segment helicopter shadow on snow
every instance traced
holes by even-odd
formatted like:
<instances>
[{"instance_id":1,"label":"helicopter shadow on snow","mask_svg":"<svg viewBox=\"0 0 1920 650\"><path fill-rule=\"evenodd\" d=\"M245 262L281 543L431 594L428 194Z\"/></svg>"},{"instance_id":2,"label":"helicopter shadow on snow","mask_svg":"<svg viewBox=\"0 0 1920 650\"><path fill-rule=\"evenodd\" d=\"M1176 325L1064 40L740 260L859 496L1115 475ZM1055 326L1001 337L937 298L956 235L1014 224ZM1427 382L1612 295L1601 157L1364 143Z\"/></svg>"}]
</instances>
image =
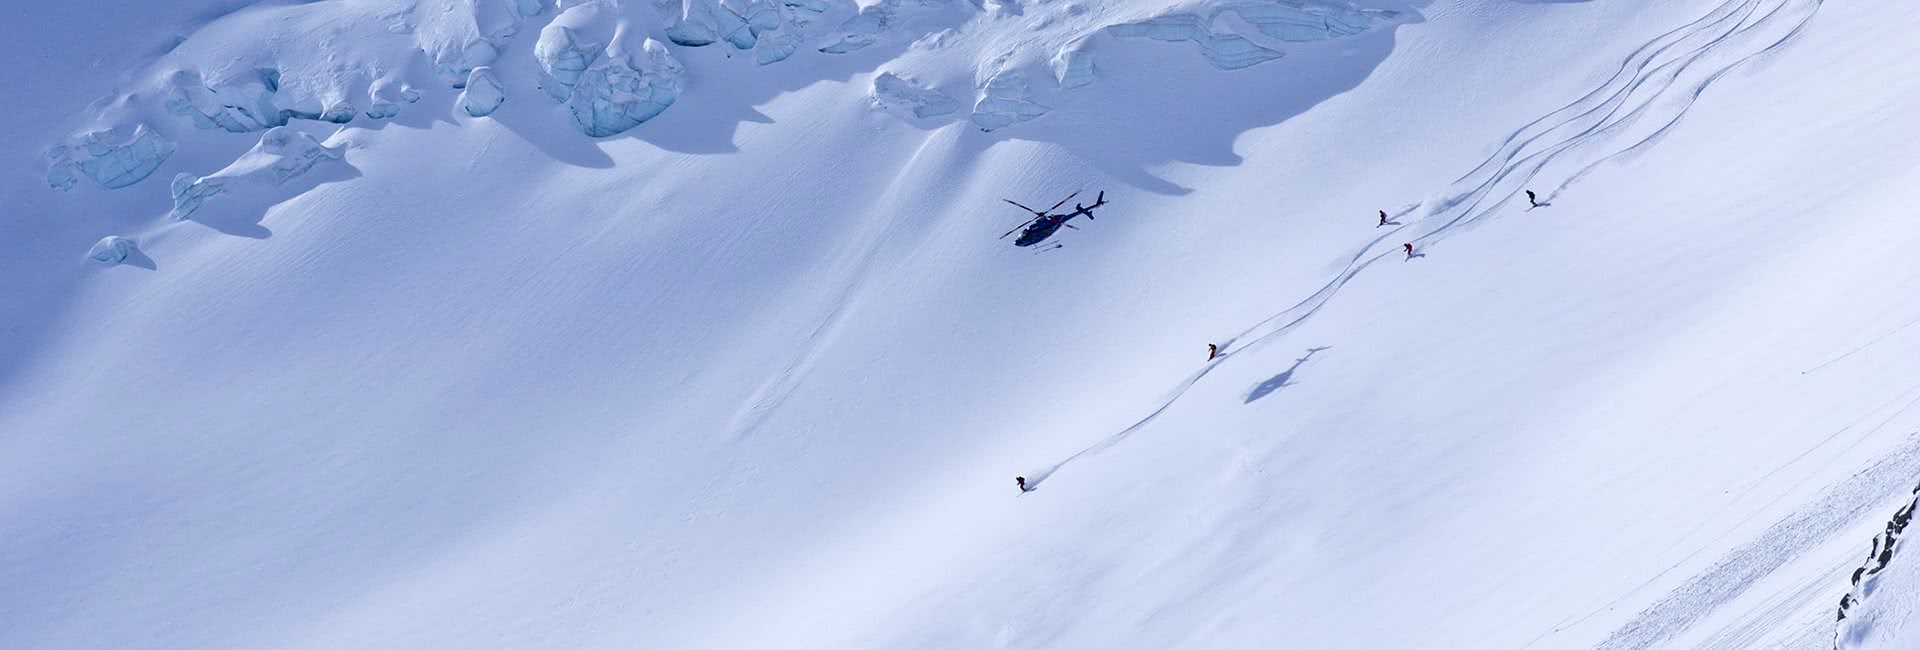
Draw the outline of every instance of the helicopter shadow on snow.
<instances>
[{"instance_id":1,"label":"helicopter shadow on snow","mask_svg":"<svg viewBox=\"0 0 1920 650\"><path fill-rule=\"evenodd\" d=\"M1246 396L1243 403L1250 404L1267 396L1283 388L1295 384L1292 380L1295 373L1318 353L1330 349L1330 345L1307 349L1305 354L1294 361L1293 365L1281 372L1257 384Z\"/></svg>"}]
</instances>

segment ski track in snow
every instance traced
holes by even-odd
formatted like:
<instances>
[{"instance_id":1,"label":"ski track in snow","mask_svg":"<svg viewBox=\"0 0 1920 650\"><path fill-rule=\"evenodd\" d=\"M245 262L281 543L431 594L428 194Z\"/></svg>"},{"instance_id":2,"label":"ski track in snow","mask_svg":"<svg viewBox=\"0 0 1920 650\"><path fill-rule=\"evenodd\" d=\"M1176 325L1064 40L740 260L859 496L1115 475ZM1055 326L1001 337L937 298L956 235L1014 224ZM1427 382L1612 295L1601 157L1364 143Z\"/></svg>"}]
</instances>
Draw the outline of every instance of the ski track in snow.
<instances>
[{"instance_id":1,"label":"ski track in snow","mask_svg":"<svg viewBox=\"0 0 1920 650\"><path fill-rule=\"evenodd\" d=\"M1831 366L1873 346L1920 323L1920 318L1915 318L1865 343L1861 344L1842 354L1803 372L1801 374L1809 374Z\"/></svg>"},{"instance_id":2,"label":"ski track in snow","mask_svg":"<svg viewBox=\"0 0 1920 650\"><path fill-rule=\"evenodd\" d=\"M1588 145L1608 144L1658 110L1665 119L1637 141L1587 161L1540 200L1543 208L1570 185L1604 164L1645 149L1675 127L1710 86L1734 70L1790 44L1809 25L1825 0L1727 0L1699 19L1654 38L1627 56L1609 79L1580 98L1514 131L1489 158L1456 180L1446 198L1433 207L1428 217L1399 226L1370 240L1351 257L1345 267L1315 293L1224 342L1221 356L1175 386L1151 413L1126 428L1035 473L1030 484L1037 485L1068 464L1112 447L1156 420L1210 372L1233 355L1256 348L1291 331L1310 319L1360 273L1399 252L1398 241L1414 243L1416 256L1432 245L1498 213L1547 166ZM1397 221L1426 205L1420 202L1392 212L1389 221ZM1695 70L1711 55L1729 55L1718 68ZM1419 235L1402 240L1394 236L1404 231L1416 232L1428 222L1438 222ZM1688 84L1680 80L1691 71L1701 73ZM1394 241L1387 250L1375 250L1387 241ZM1770 33L1780 34L1771 40L1761 40ZM1573 131L1555 141L1553 135Z\"/></svg>"},{"instance_id":3,"label":"ski track in snow","mask_svg":"<svg viewBox=\"0 0 1920 650\"><path fill-rule=\"evenodd\" d=\"M843 265L836 272L844 276L833 285L839 287L831 301L832 306L815 322L798 354L758 388L728 426L728 440L740 440L750 436L763 425L798 388L821 355L837 340L848 315L855 308L869 281L875 274L874 263L892 239L903 220L899 215L905 210L898 210L882 226L864 228L851 246L853 263ZM889 187L896 188L895 196L900 197L902 181L930 149L946 146L943 140L930 137L905 162Z\"/></svg>"},{"instance_id":4,"label":"ski track in snow","mask_svg":"<svg viewBox=\"0 0 1920 650\"><path fill-rule=\"evenodd\" d=\"M1802 649L1820 646L1826 639L1830 621L1829 601L1820 595L1828 590L1839 590L1832 577L1844 573L1852 561L1850 555L1825 565L1822 570L1798 577L1792 588L1779 591L1768 596L1752 611L1741 615L1735 622L1698 645L1702 650L1745 650L1756 648L1768 634L1786 626L1800 628L1770 647Z\"/></svg>"}]
</instances>

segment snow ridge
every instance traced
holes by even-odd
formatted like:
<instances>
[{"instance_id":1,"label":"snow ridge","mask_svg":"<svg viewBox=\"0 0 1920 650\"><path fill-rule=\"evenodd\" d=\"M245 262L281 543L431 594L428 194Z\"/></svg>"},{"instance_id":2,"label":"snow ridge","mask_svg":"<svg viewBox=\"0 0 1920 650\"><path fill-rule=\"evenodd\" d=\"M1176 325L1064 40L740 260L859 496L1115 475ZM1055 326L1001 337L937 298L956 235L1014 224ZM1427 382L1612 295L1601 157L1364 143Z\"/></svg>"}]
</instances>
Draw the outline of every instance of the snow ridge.
<instances>
[{"instance_id":1,"label":"snow ridge","mask_svg":"<svg viewBox=\"0 0 1920 650\"><path fill-rule=\"evenodd\" d=\"M1837 631L1834 646L1838 648L1856 647L1859 641L1869 636L1872 629L1872 622L1857 619L1849 623L1849 612L1861 604L1866 597L1877 590L1880 577L1904 547L1902 543L1903 535L1912 519L1916 507L1920 505L1920 483L1911 490L1911 498L1890 518L1883 531L1874 537L1866 561L1852 573L1850 580L1852 589L1841 598L1836 614Z\"/></svg>"}]
</instances>

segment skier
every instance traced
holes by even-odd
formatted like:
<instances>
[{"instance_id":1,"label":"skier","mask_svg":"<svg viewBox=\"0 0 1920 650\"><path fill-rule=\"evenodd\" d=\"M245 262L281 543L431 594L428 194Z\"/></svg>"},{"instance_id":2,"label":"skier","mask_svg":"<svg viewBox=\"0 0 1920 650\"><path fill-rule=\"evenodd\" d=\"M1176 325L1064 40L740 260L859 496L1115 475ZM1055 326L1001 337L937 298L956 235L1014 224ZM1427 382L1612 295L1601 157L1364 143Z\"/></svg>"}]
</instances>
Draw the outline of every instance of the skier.
<instances>
[{"instance_id":1,"label":"skier","mask_svg":"<svg viewBox=\"0 0 1920 650\"><path fill-rule=\"evenodd\" d=\"M1209 362L1218 357L1218 348L1216 344L1210 343L1208 345L1208 360Z\"/></svg>"},{"instance_id":2,"label":"skier","mask_svg":"<svg viewBox=\"0 0 1920 650\"><path fill-rule=\"evenodd\" d=\"M1525 192L1530 204L1530 209L1540 207L1535 192L1527 189Z\"/></svg>"},{"instance_id":3,"label":"skier","mask_svg":"<svg viewBox=\"0 0 1920 650\"><path fill-rule=\"evenodd\" d=\"M1383 227L1388 225L1388 214L1383 210L1379 210L1379 224L1375 227Z\"/></svg>"},{"instance_id":4,"label":"skier","mask_svg":"<svg viewBox=\"0 0 1920 650\"><path fill-rule=\"evenodd\" d=\"M1027 485L1026 480L1023 476L1016 476L1016 483L1022 493L1032 491L1032 489Z\"/></svg>"},{"instance_id":5,"label":"skier","mask_svg":"<svg viewBox=\"0 0 1920 650\"><path fill-rule=\"evenodd\" d=\"M1414 246L1410 243L1406 243L1402 245L1406 255L1406 259L1412 259L1414 256Z\"/></svg>"}]
</instances>

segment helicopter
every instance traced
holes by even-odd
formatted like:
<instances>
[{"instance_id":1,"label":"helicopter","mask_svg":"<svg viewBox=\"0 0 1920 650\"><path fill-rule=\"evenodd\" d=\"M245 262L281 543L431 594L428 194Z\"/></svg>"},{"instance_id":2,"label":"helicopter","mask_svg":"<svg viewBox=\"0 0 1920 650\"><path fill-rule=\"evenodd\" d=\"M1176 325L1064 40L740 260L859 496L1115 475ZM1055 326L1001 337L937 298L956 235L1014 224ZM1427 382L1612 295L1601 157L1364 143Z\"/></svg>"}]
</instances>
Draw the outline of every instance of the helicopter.
<instances>
[{"instance_id":1,"label":"helicopter","mask_svg":"<svg viewBox=\"0 0 1920 650\"><path fill-rule=\"evenodd\" d=\"M1051 213L1078 195L1081 191L1077 191L1045 210L1035 210L1010 199L1002 200L1036 216L1004 233L1000 238L1004 239L1017 231L1021 233L1014 243L1018 247L1032 246L1048 239L1063 226L1070 229L1079 229L1067 222L1076 217L1085 216L1090 220L1094 219L1093 210L1106 204L1103 191L1099 193L1094 204L1090 205L1075 204L1073 211L1062 213Z\"/></svg>"}]
</instances>

